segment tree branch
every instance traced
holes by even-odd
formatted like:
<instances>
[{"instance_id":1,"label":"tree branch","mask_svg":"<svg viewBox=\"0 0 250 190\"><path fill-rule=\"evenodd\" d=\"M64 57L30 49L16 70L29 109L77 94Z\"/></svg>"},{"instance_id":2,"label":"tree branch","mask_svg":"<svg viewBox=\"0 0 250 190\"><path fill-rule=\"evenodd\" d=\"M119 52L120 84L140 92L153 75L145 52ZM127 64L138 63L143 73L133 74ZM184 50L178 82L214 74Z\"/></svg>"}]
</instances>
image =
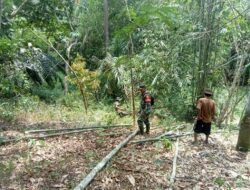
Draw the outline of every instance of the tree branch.
<instances>
[{"instance_id":1,"label":"tree branch","mask_svg":"<svg viewBox=\"0 0 250 190\"><path fill-rule=\"evenodd\" d=\"M29 0L24 0L18 8L11 13L11 17L15 17L17 14L28 1Z\"/></svg>"}]
</instances>

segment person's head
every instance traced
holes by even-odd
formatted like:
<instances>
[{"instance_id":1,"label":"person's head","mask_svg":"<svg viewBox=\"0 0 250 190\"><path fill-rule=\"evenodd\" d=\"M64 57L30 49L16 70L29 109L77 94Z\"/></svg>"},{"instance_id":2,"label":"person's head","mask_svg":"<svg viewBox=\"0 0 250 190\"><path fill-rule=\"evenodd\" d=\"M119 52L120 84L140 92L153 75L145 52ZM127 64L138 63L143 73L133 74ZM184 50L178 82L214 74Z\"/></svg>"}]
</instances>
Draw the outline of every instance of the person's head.
<instances>
[{"instance_id":1,"label":"person's head","mask_svg":"<svg viewBox=\"0 0 250 190\"><path fill-rule=\"evenodd\" d=\"M207 88L204 92L204 95L207 97L212 97L213 95L212 91L208 89Z\"/></svg>"},{"instance_id":2,"label":"person's head","mask_svg":"<svg viewBox=\"0 0 250 190\"><path fill-rule=\"evenodd\" d=\"M140 84L138 88L138 90L142 93L144 93L146 90L146 86L144 84Z\"/></svg>"}]
</instances>

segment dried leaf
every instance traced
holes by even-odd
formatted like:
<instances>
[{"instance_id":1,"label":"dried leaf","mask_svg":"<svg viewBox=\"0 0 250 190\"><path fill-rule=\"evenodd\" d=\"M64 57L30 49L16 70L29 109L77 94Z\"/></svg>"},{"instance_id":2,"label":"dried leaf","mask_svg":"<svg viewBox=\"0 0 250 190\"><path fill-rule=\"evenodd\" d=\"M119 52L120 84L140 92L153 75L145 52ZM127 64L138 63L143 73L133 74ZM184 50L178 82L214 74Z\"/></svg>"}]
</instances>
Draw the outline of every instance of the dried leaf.
<instances>
[{"instance_id":1,"label":"dried leaf","mask_svg":"<svg viewBox=\"0 0 250 190\"><path fill-rule=\"evenodd\" d=\"M131 175L126 175L126 176L131 184L134 186L135 186L135 178Z\"/></svg>"}]
</instances>

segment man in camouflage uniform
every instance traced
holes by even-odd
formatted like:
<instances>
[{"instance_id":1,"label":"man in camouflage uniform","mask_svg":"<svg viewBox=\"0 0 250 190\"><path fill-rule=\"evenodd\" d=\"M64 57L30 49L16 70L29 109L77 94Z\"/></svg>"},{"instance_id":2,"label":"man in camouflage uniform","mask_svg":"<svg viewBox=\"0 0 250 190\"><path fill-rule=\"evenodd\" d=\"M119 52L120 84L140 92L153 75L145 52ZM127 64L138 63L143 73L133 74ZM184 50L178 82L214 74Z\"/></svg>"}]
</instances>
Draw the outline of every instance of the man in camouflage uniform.
<instances>
[{"instance_id":1,"label":"man in camouflage uniform","mask_svg":"<svg viewBox=\"0 0 250 190\"><path fill-rule=\"evenodd\" d=\"M151 97L149 93L145 91L147 90L146 89L145 85L140 85L139 88L139 90L141 94L141 98L140 109L138 119L137 121L139 129L140 129L140 134L143 135L144 133L144 123L146 126L146 133L149 134L150 128L149 117L151 110Z\"/></svg>"}]
</instances>

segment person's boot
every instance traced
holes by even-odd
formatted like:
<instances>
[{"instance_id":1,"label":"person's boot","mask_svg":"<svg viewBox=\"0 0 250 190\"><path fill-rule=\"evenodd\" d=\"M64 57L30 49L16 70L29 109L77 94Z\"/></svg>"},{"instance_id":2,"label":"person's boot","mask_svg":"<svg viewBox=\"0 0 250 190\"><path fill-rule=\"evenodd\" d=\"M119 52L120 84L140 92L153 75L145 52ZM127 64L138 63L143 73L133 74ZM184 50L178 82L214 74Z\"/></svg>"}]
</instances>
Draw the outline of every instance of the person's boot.
<instances>
[{"instance_id":1,"label":"person's boot","mask_svg":"<svg viewBox=\"0 0 250 190\"><path fill-rule=\"evenodd\" d=\"M144 129L142 125L139 125L140 133L142 136L144 133Z\"/></svg>"}]
</instances>

